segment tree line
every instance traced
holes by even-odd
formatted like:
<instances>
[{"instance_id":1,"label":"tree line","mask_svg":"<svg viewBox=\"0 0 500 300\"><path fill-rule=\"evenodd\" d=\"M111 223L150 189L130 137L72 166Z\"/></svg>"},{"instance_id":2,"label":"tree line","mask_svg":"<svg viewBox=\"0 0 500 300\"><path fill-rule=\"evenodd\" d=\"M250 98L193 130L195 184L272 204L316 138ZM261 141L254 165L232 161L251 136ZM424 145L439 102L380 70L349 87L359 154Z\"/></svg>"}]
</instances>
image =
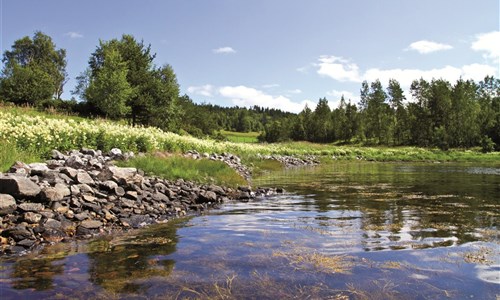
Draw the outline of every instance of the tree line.
<instances>
[{"instance_id":1,"label":"tree line","mask_svg":"<svg viewBox=\"0 0 500 300\"><path fill-rule=\"evenodd\" d=\"M443 79L434 79L430 82L423 79L413 81L410 90L413 101L408 101L398 81L392 78L385 90L379 79L370 83L363 81L360 91L360 103L356 105L342 97L339 106L332 110L326 98L320 99L314 111L307 106L296 117L274 121L267 125L264 132L261 136L261 140L271 142L290 140L303 140L322 143L340 142L345 143L357 143L394 146L407 145L426 147L438 147L445 150L451 147L468 147L482 146L484 151L491 151L500 147L500 80L488 75L484 80L477 83L471 80L459 79L453 84Z\"/></svg>"},{"instance_id":2,"label":"tree line","mask_svg":"<svg viewBox=\"0 0 500 300\"><path fill-rule=\"evenodd\" d=\"M120 39L100 40L94 52L90 54L87 67L77 78L77 84L72 94L79 97L81 101L61 99L68 76L66 72L66 49L57 49L50 36L38 31L31 37L27 36L15 41L10 50L4 52L2 61L4 65L0 77L0 100L20 105L30 105L40 107L52 107L85 116L93 116L126 120L132 125L155 126L168 131L183 132L200 137L210 135L214 136L221 129L240 132L257 131L261 132L259 139L264 142L275 142L291 140L325 143L356 143L393 146L406 145L441 148L482 146L485 151L500 149L500 80L489 76L477 83L471 80L459 79L455 84L442 79L425 80L421 79L413 81L410 90L412 99L406 99L404 92L397 80L391 78L386 89L379 80L361 83L360 100L356 105L342 96L337 108L331 109L326 98L320 98L314 110L307 106L298 114L260 107L225 107L209 104L197 104L187 95L180 96L180 88L173 68L168 64L157 66L154 62L156 56L151 50L151 46L137 40L133 36L124 34Z\"/></svg>"}]
</instances>

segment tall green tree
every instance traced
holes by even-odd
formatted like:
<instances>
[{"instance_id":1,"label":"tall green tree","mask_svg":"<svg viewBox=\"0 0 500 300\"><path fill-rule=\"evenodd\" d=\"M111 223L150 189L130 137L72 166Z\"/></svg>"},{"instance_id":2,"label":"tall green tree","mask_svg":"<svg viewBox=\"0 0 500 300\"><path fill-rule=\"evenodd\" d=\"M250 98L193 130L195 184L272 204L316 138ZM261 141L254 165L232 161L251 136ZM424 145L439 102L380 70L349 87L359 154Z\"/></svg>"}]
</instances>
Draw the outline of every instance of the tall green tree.
<instances>
[{"instance_id":1,"label":"tall green tree","mask_svg":"<svg viewBox=\"0 0 500 300\"><path fill-rule=\"evenodd\" d=\"M86 98L107 117L116 119L125 117L130 112L130 108L127 103L133 91L130 85L127 81L127 66L120 54L116 49L111 48L107 48L104 53L104 62L102 66L93 78L92 78L86 91Z\"/></svg>"},{"instance_id":2,"label":"tall green tree","mask_svg":"<svg viewBox=\"0 0 500 300\"><path fill-rule=\"evenodd\" d=\"M44 100L53 98L60 99L63 92L63 87L67 80L66 65L66 51L63 49L57 49L50 36L38 31L33 34L33 39L27 36L15 41L10 50L4 52L2 61L4 65L0 79L0 95L4 100L20 104L26 103L35 105Z\"/></svg>"},{"instance_id":3,"label":"tall green tree","mask_svg":"<svg viewBox=\"0 0 500 300\"><path fill-rule=\"evenodd\" d=\"M393 127L394 137L394 143L398 145L404 143L407 139L407 114L406 110L404 106L404 100L406 100L403 89L401 87L398 81L394 79L390 79L387 89L388 100L391 108L393 117L391 126Z\"/></svg>"},{"instance_id":4,"label":"tall green tree","mask_svg":"<svg viewBox=\"0 0 500 300\"><path fill-rule=\"evenodd\" d=\"M79 94L84 100L98 108L95 100L102 101L102 98L93 98L94 94L88 93L89 84L95 80L106 66L106 62L109 58L107 54L110 51L116 51L120 56L126 70L126 81L131 89L125 102L127 115L133 125L138 124L156 126L166 130L179 130L178 122L181 112L178 104L179 86L173 69L169 64L158 68L154 66L153 61L156 55L151 53L151 46L137 41L132 35L123 35L120 40L114 39L107 41L100 41L99 45L91 55L88 69L78 77L78 83L74 93Z\"/></svg>"}]
</instances>

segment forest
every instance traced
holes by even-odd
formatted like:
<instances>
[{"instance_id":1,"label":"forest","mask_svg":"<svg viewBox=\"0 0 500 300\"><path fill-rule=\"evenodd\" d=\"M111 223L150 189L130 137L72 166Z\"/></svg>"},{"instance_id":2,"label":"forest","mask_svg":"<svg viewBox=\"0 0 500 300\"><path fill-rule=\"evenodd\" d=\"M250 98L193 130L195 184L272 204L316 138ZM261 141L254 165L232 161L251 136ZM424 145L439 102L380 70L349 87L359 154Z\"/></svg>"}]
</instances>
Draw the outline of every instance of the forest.
<instances>
[{"instance_id":1,"label":"forest","mask_svg":"<svg viewBox=\"0 0 500 300\"><path fill-rule=\"evenodd\" d=\"M407 99L397 79L391 79L386 87L378 80L361 83L359 103L354 103L349 99L341 98L338 107L331 109L327 98L320 98L315 108L306 107L298 114L261 107L226 107L210 104L200 104L186 95L180 95L180 89L174 69L168 64L157 66L150 46L125 33L120 39L101 41L90 55L87 68L77 77L77 85L72 91L73 99L61 99L68 76L66 69L66 49L58 49L50 36L38 31L31 37L27 36L15 41L10 50L3 52L3 67L0 77L0 102L37 107L43 109L51 108L63 112L88 117L98 117L122 121L132 125L153 126L164 130L201 137L224 138L219 132L223 130L243 132L258 131L260 142L304 141L327 143L368 145L438 147L442 149L480 147L485 152L500 150L500 80L490 76L479 82L463 79L452 82L439 78L430 81L416 78L410 88L411 99Z\"/></svg>"}]
</instances>

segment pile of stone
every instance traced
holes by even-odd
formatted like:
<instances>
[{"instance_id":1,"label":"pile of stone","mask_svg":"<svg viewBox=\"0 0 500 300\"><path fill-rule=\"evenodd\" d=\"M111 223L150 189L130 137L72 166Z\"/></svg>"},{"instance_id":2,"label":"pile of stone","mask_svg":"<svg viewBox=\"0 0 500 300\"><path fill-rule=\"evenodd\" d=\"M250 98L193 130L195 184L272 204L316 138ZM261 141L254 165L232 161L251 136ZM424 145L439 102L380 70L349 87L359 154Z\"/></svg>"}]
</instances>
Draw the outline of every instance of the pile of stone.
<instances>
[{"instance_id":1,"label":"pile of stone","mask_svg":"<svg viewBox=\"0 0 500 300\"><path fill-rule=\"evenodd\" d=\"M230 199L246 201L258 196L266 196L284 192L279 189L258 189L254 192L248 186L234 189L212 185L200 185L180 179L174 182L153 177L144 176L143 172L135 168L126 168L114 166L112 160L129 158L133 153L124 154L118 149L114 149L105 155L100 151L84 149L63 154L55 149L52 153L52 158L44 163L25 164L17 161L6 174L0 174L0 253L22 253L38 245L67 240L76 237L90 237L96 234L131 228L137 228L153 223L164 222L171 218L206 209Z\"/></svg>"},{"instance_id":2,"label":"pile of stone","mask_svg":"<svg viewBox=\"0 0 500 300\"><path fill-rule=\"evenodd\" d=\"M223 162L233 169L239 174L247 181L251 179L251 172L249 168L241 163L241 159L237 156L233 154L228 153L224 153L220 154L214 153L211 154L205 153L200 154L197 150L189 150L184 156L195 159L207 159L221 161Z\"/></svg>"},{"instance_id":3,"label":"pile of stone","mask_svg":"<svg viewBox=\"0 0 500 300\"><path fill-rule=\"evenodd\" d=\"M314 166L320 164L320 163L315 156L309 155L304 156L300 157L280 155L259 155L257 156L261 159L274 160L278 161L283 164L286 168L290 168L306 166Z\"/></svg>"}]
</instances>

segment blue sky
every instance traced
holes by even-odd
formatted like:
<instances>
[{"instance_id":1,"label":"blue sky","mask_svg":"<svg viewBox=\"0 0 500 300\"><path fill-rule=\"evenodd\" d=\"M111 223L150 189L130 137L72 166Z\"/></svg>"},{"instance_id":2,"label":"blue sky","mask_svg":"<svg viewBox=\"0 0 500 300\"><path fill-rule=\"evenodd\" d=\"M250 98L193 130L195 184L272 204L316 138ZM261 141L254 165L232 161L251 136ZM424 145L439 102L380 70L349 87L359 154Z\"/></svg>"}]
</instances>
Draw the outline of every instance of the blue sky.
<instances>
[{"instance_id":1,"label":"blue sky","mask_svg":"<svg viewBox=\"0 0 500 300\"><path fill-rule=\"evenodd\" d=\"M157 55L155 61L156 65L171 64L176 73L182 91L196 101L229 106L246 106L257 105L298 112L308 103L313 109L319 98L326 97L332 107L336 106L342 94L355 102L359 97L359 89L363 80L372 81L379 78L386 87L389 78L397 78L406 89L414 78L444 78L453 82L460 77L479 81L487 75L499 76L500 51L499 0L416 0L412 1L392 0L375 1L369 0L346 1L336 0L223 0L133 1L1 0L1 51L9 50L15 40L39 30L51 36L58 47L67 49L69 79L62 98L70 98L76 76L85 69L90 55L95 49L100 39L120 38L122 34L130 34L150 45Z\"/></svg>"}]
</instances>

